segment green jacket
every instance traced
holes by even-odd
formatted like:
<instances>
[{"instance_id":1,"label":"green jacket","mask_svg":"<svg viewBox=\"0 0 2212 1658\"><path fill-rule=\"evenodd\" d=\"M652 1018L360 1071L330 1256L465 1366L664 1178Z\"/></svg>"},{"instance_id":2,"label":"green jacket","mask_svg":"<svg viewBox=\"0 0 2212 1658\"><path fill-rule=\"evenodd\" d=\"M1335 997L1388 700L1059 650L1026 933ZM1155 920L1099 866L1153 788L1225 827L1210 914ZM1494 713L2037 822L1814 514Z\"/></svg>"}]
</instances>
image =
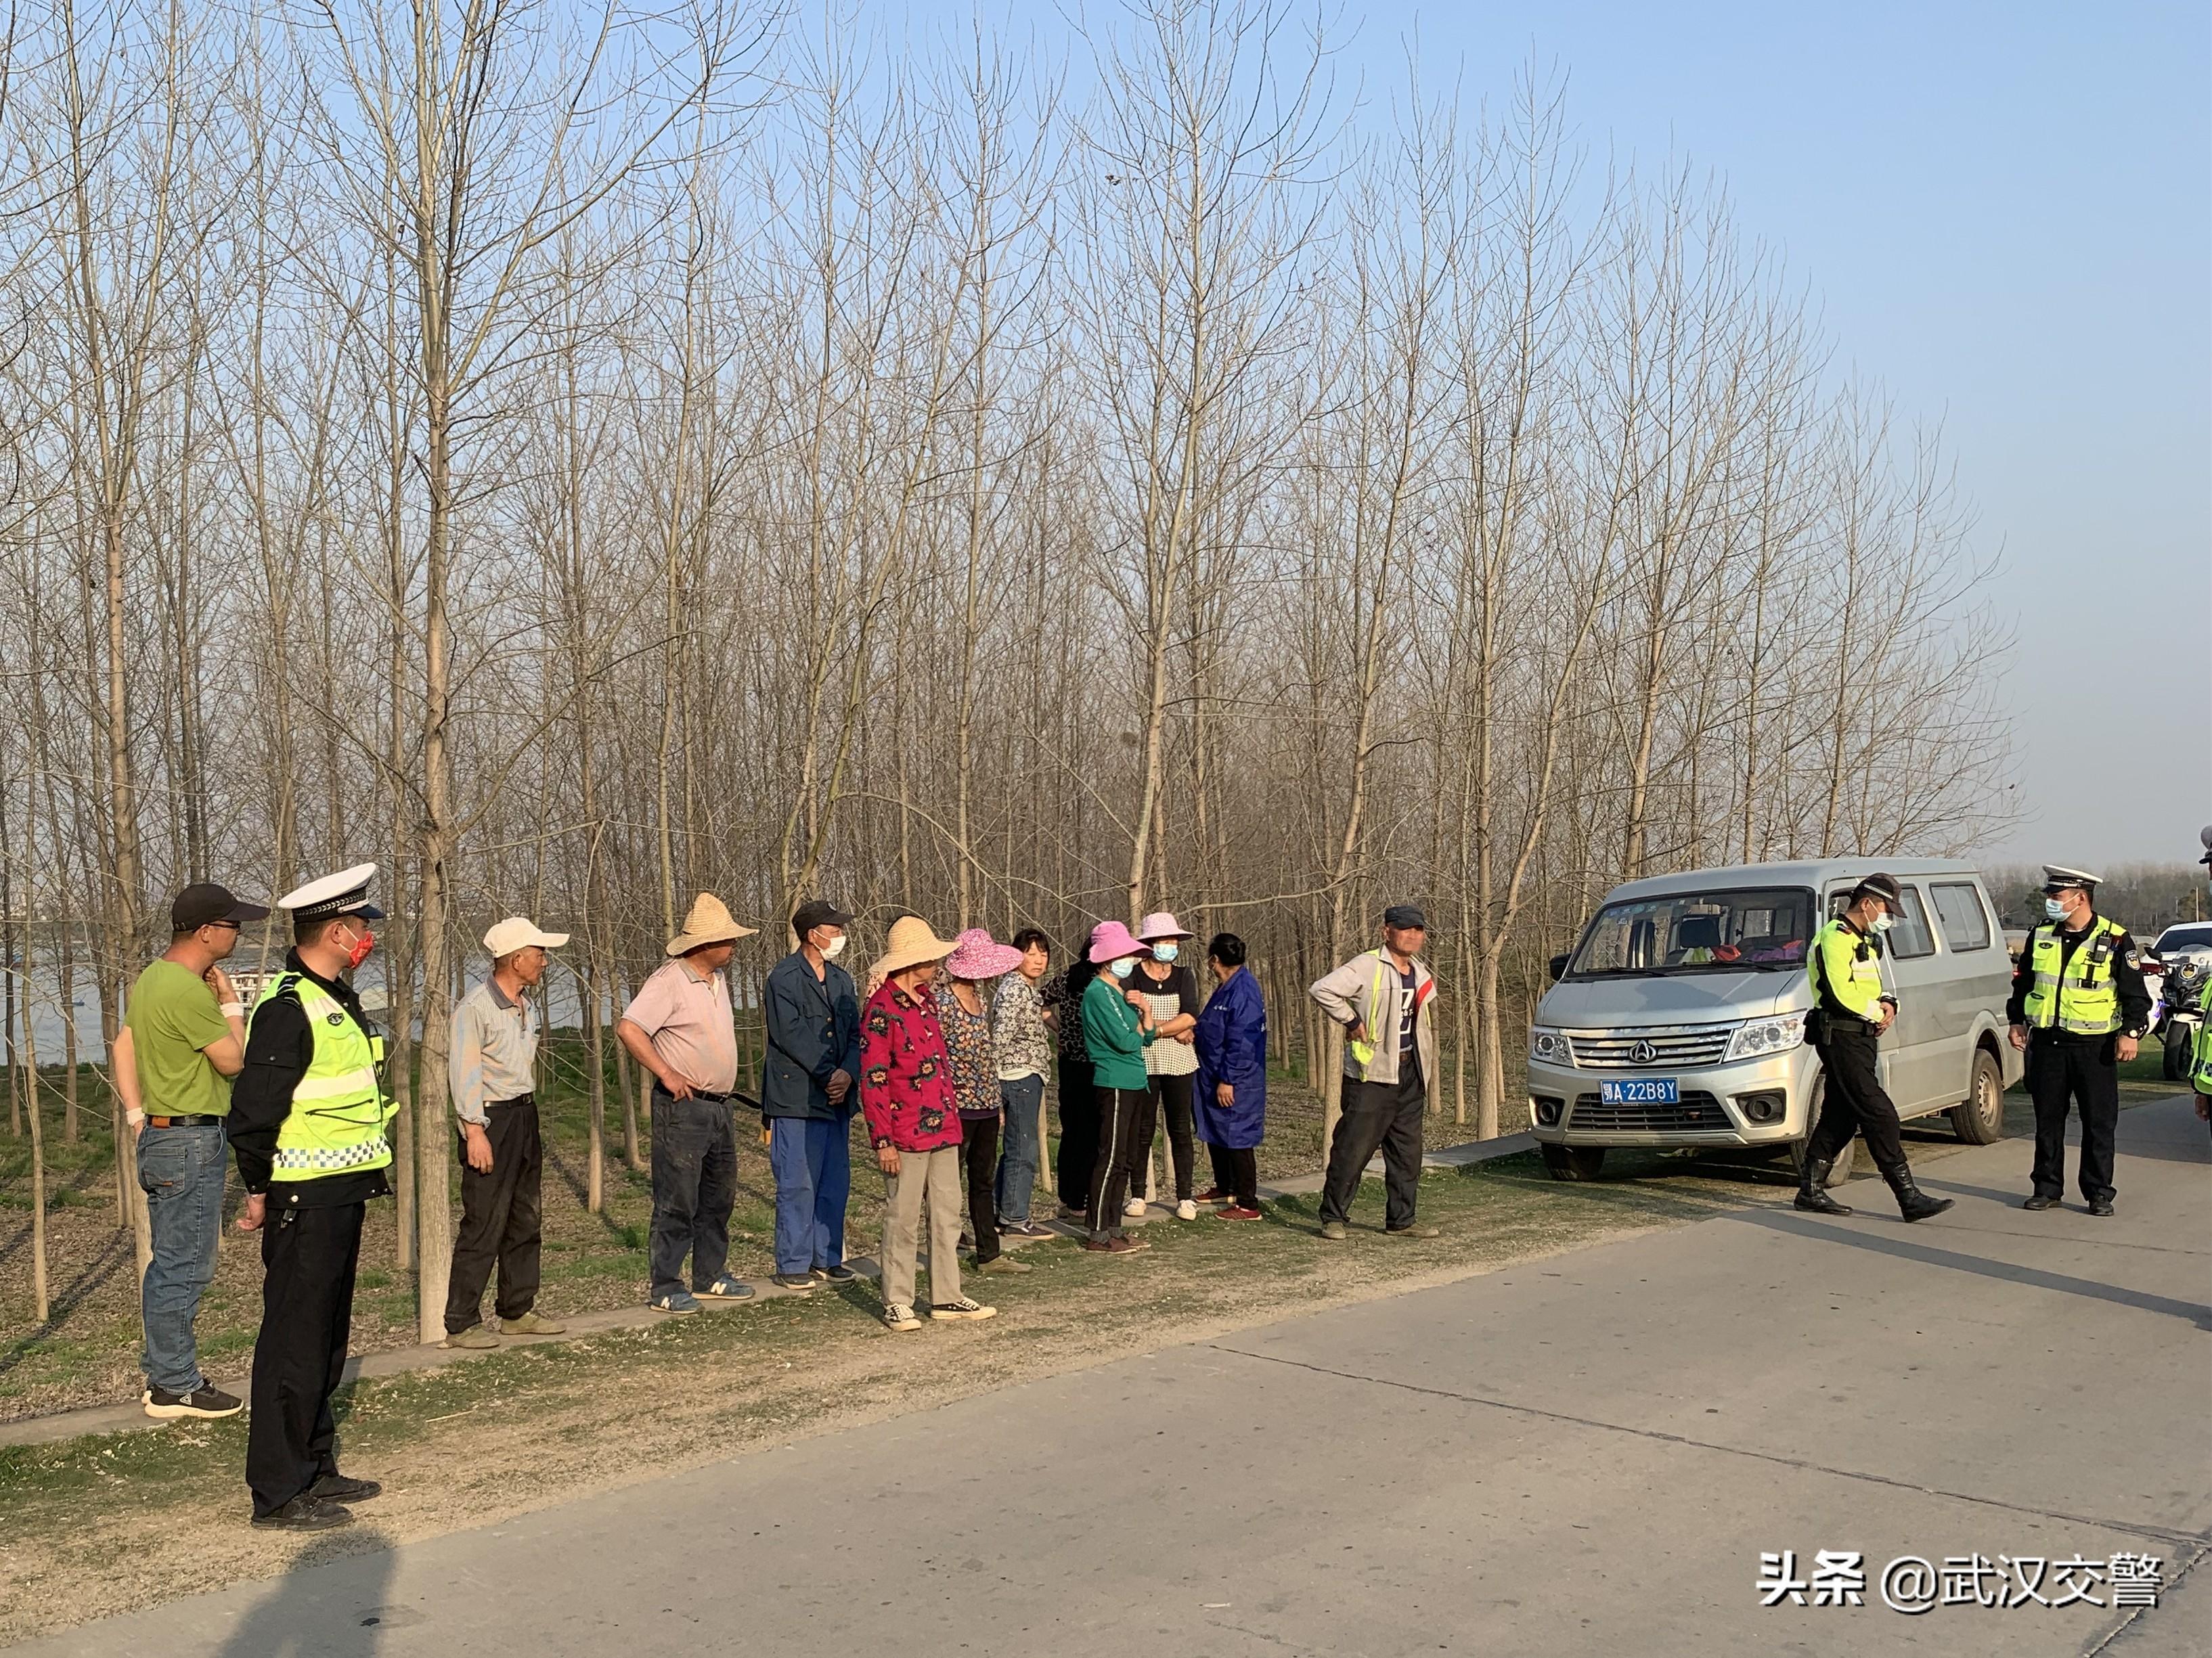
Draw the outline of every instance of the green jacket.
<instances>
[{"instance_id":1,"label":"green jacket","mask_svg":"<svg viewBox=\"0 0 2212 1658\"><path fill-rule=\"evenodd\" d=\"M1082 999L1082 1026L1097 1087L1141 1090L1148 1086L1143 1052L1154 1040L1154 1032L1142 1027L1139 1013L1125 999L1126 983L1103 969L1087 986Z\"/></svg>"}]
</instances>

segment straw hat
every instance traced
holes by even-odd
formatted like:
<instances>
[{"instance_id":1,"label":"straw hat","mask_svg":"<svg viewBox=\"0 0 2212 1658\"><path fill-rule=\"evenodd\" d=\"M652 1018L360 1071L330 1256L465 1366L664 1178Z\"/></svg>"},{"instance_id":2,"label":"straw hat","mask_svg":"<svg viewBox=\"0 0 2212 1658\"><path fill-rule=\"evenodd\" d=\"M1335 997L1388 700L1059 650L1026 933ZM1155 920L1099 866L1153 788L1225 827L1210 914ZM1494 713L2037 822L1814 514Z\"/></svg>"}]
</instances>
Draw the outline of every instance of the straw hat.
<instances>
[{"instance_id":1,"label":"straw hat","mask_svg":"<svg viewBox=\"0 0 2212 1658\"><path fill-rule=\"evenodd\" d=\"M979 981L999 977L1019 966L1024 954L1010 945L998 944L986 928L974 926L959 933L956 949L945 963L947 972L957 979Z\"/></svg>"},{"instance_id":2,"label":"straw hat","mask_svg":"<svg viewBox=\"0 0 2212 1658\"><path fill-rule=\"evenodd\" d=\"M1091 932L1087 956L1091 963L1102 964L1127 957L1149 954L1148 946L1131 934L1125 924L1115 920L1100 922Z\"/></svg>"},{"instance_id":3,"label":"straw hat","mask_svg":"<svg viewBox=\"0 0 2212 1658\"><path fill-rule=\"evenodd\" d=\"M1184 927L1170 912L1156 912L1146 916L1137 930L1136 937L1141 941L1148 943L1172 939L1191 938L1195 936Z\"/></svg>"},{"instance_id":4,"label":"straw hat","mask_svg":"<svg viewBox=\"0 0 2212 1658\"><path fill-rule=\"evenodd\" d=\"M872 963L869 970L870 980L878 982L896 973L922 963L939 962L951 956L958 946L955 943L937 938L930 924L918 916L904 916L891 924L885 952Z\"/></svg>"},{"instance_id":5,"label":"straw hat","mask_svg":"<svg viewBox=\"0 0 2212 1658\"><path fill-rule=\"evenodd\" d=\"M672 957L679 957L702 946L736 940L753 935L756 930L736 923L724 902L711 893L696 894L685 917L682 931L668 943L665 954Z\"/></svg>"}]
</instances>

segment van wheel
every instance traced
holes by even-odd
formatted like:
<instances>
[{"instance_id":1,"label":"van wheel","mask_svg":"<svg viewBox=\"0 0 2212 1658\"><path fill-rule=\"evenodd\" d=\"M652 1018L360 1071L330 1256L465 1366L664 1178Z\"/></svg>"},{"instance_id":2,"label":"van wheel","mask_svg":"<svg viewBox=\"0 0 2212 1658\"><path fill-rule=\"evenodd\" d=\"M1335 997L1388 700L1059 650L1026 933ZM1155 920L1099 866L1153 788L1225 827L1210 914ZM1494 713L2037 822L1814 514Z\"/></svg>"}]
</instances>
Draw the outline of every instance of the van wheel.
<instances>
[{"instance_id":1,"label":"van wheel","mask_svg":"<svg viewBox=\"0 0 2212 1658\"><path fill-rule=\"evenodd\" d=\"M1824 1108L1825 1099L1825 1076L1815 1080L1808 1112L1808 1119L1804 1137L1790 1145L1792 1169L1802 1176L1805 1171L1811 1144ZM1847 1142L1833 1161L1826 1183L1829 1187L1841 1185L1850 1178L1856 1157L1857 1140L1856 1136Z\"/></svg>"},{"instance_id":2,"label":"van wheel","mask_svg":"<svg viewBox=\"0 0 2212 1658\"><path fill-rule=\"evenodd\" d=\"M1553 1179L1566 1181L1591 1181L1599 1177L1605 1157L1605 1148L1566 1146L1544 1143L1540 1149L1547 1170Z\"/></svg>"},{"instance_id":3,"label":"van wheel","mask_svg":"<svg viewBox=\"0 0 2212 1658\"><path fill-rule=\"evenodd\" d=\"M2003 1139L2003 1090L2002 1074L1997 1060L1985 1050L1977 1049L1973 1061L1967 1100L1950 1108L1949 1114L1959 1139L1969 1145L1990 1145Z\"/></svg>"}]
</instances>

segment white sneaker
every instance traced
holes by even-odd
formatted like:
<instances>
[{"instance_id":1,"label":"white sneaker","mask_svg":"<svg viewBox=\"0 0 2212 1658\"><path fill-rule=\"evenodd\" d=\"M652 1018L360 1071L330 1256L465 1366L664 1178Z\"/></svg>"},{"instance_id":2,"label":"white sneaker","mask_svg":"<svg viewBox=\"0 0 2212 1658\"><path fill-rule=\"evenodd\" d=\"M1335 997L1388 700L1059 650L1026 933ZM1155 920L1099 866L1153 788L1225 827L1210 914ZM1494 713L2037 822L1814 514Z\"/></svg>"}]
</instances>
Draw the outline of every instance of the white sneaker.
<instances>
[{"instance_id":1,"label":"white sneaker","mask_svg":"<svg viewBox=\"0 0 2212 1658\"><path fill-rule=\"evenodd\" d=\"M1186 1199L1178 1202L1176 1211L1176 1218L1183 1221L1195 1221L1198 1218L1198 1208L1194 1199Z\"/></svg>"},{"instance_id":2,"label":"white sneaker","mask_svg":"<svg viewBox=\"0 0 2212 1658\"><path fill-rule=\"evenodd\" d=\"M930 1310L932 1319L939 1321L985 1320L996 1316L995 1308L981 1304L963 1295L950 1302L933 1304Z\"/></svg>"},{"instance_id":3,"label":"white sneaker","mask_svg":"<svg viewBox=\"0 0 2212 1658\"><path fill-rule=\"evenodd\" d=\"M1126 1218L1141 1218L1146 1213L1146 1201L1140 1198L1130 1198L1125 1201L1123 1212Z\"/></svg>"},{"instance_id":4,"label":"white sneaker","mask_svg":"<svg viewBox=\"0 0 2212 1658\"><path fill-rule=\"evenodd\" d=\"M886 1327L894 1331L911 1331L921 1328L921 1321L916 1318L910 1304L895 1303L885 1307L883 1315L883 1321Z\"/></svg>"}]
</instances>

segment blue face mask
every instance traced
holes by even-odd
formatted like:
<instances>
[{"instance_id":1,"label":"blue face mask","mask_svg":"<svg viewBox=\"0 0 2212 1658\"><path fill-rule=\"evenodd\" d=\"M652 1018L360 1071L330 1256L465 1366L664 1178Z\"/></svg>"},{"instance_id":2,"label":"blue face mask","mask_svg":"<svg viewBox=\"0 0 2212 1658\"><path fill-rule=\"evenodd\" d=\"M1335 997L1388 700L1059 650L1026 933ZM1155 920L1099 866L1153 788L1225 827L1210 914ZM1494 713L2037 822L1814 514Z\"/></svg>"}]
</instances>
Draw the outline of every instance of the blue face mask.
<instances>
[{"instance_id":1,"label":"blue face mask","mask_svg":"<svg viewBox=\"0 0 2212 1658\"><path fill-rule=\"evenodd\" d=\"M1177 959L1179 950L1178 944L1171 940L1155 944L1152 947L1152 955L1157 961L1165 963L1172 963Z\"/></svg>"},{"instance_id":2,"label":"blue face mask","mask_svg":"<svg viewBox=\"0 0 2212 1658\"><path fill-rule=\"evenodd\" d=\"M2057 897L2046 897L2045 904L2045 908L2047 917L2054 920L2064 920L2069 912Z\"/></svg>"},{"instance_id":3,"label":"blue face mask","mask_svg":"<svg viewBox=\"0 0 2212 1658\"><path fill-rule=\"evenodd\" d=\"M1110 963L1110 970L1115 978L1127 980L1133 971L1136 964L1134 957L1123 957Z\"/></svg>"}]
</instances>

